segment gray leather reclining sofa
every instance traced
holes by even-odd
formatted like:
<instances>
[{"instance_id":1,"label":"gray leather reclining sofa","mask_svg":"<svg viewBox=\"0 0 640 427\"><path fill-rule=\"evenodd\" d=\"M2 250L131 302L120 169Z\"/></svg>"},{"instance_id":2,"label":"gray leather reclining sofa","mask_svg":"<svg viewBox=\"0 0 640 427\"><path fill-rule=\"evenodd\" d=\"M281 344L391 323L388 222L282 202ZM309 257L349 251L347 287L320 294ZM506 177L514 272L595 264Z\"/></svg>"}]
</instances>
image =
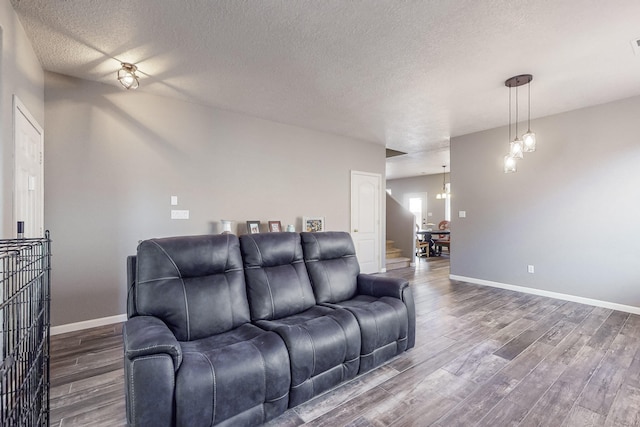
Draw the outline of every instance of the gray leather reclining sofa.
<instances>
[{"instance_id":1,"label":"gray leather reclining sofa","mask_svg":"<svg viewBox=\"0 0 640 427\"><path fill-rule=\"evenodd\" d=\"M146 240L138 245L137 256L128 257L128 319L123 330L127 419L131 426L252 426L259 425L357 375L372 369L413 346L415 342L415 314L412 293L407 280L360 274L353 243L349 234L341 232L318 233L272 233L237 236L231 234L177 237Z\"/></svg>"}]
</instances>

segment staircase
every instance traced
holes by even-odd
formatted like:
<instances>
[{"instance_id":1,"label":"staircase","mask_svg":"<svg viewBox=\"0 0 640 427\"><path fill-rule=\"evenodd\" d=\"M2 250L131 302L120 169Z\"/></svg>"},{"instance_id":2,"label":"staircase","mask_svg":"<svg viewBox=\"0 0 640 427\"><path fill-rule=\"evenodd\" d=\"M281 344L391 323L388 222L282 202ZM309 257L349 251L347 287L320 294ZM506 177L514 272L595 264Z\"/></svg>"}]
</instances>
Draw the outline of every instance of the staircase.
<instances>
[{"instance_id":1,"label":"staircase","mask_svg":"<svg viewBox=\"0 0 640 427\"><path fill-rule=\"evenodd\" d=\"M391 240L386 240L386 271L409 267L411 259L402 256L402 251L394 247L394 242Z\"/></svg>"}]
</instances>

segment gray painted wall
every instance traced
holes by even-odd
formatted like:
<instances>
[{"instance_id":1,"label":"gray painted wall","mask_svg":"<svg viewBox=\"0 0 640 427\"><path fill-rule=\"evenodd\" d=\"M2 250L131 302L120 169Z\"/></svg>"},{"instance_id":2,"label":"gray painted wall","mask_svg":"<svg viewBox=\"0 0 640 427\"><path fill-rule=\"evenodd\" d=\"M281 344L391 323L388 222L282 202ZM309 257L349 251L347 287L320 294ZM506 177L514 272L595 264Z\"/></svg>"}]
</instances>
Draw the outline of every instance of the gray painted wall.
<instances>
[{"instance_id":1,"label":"gray painted wall","mask_svg":"<svg viewBox=\"0 0 640 427\"><path fill-rule=\"evenodd\" d=\"M640 96L539 119L532 122L532 129L537 133L538 149L535 153L526 153L515 174L503 174L502 159L508 148L507 128L500 128L451 139L452 185L454 196L452 200L452 237L451 274L622 304L640 307L640 265L638 261L640 233L640 193L636 188L640 180L640 142L638 120L640 116ZM535 274L527 274L528 264L535 265ZM467 218L457 218L459 210L466 211Z\"/></svg>"},{"instance_id":2,"label":"gray painted wall","mask_svg":"<svg viewBox=\"0 0 640 427\"><path fill-rule=\"evenodd\" d=\"M54 326L125 313L126 291L125 258L135 252L138 240L154 237L220 232L219 219L232 219L241 224L236 231L243 232L245 220L280 220L284 226L294 224L300 229L302 216L325 216L327 229L348 231L350 220L350 169L384 174L385 150L383 146L146 94L142 91L127 92L115 86L99 84L51 73L45 73L45 111L47 120L45 169L46 191L45 225L52 231L54 258L52 277L52 319ZM170 220L170 195L178 196L178 209L190 209L190 221Z\"/></svg>"},{"instance_id":3,"label":"gray painted wall","mask_svg":"<svg viewBox=\"0 0 640 427\"><path fill-rule=\"evenodd\" d=\"M1 42L0 69L0 178L2 182L0 186L0 199L2 208L0 210L0 237L5 238L12 238L16 236L16 229L13 216L13 190L14 186L13 175L14 162L13 157L14 148L13 131L13 95L16 94L39 124L44 128L44 75L42 69L22 26L9 1L0 2L0 38Z\"/></svg>"},{"instance_id":4,"label":"gray painted wall","mask_svg":"<svg viewBox=\"0 0 640 427\"><path fill-rule=\"evenodd\" d=\"M429 222L436 224L445 219L445 201L436 199L436 195L442 192L442 173L435 175L428 175L390 180L386 181L386 188L392 190L392 197L402 204L403 202L404 194L426 192L427 194L427 212L431 212L432 216L427 218ZM445 177L445 183L450 183L450 174L446 172ZM452 194L456 193L454 187L452 186Z\"/></svg>"},{"instance_id":5,"label":"gray painted wall","mask_svg":"<svg viewBox=\"0 0 640 427\"><path fill-rule=\"evenodd\" d=\"M412 263L414 258L416 234L415 231L415 218L413 214L406 209L391 196L386 193L386 239L394 241L394 247L398 249L402 250L402 257L410 258Z\"/></svg>"}]
</instances>

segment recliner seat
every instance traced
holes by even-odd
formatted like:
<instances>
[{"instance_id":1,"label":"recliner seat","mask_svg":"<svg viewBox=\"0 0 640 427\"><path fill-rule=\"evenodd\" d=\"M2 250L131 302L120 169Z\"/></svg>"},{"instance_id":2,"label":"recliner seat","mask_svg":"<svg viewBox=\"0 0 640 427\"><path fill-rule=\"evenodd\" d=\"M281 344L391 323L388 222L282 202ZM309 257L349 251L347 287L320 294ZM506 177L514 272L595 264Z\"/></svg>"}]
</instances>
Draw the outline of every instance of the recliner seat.
<instances>
[{"instance_id":1,"label":"recliner seat","mask_svg":"<svg viewBox=\"0 0 640 427\"><path fill-rule=\"evenodd\" d=\"M240 245L245 267L245 275L252 321L261 328L278 333L286 344L289 353L291 369L291 383L289 407L295 406L355 376L358 372L361 341L357 320L348 310L317 305L305 266L299 233L270 233L240 236Z\"/></svg>"},{"instance_id":2,"label":"recliner seat","mask_svg":"<svg viewBox=\"0 0 640 427\"><path fill-rule=\"evenodd\" d=\"M127 418L131 426L251 426L263 423L283 413L288 407L290 382L289 358L285 344L276 333L266 331L250 323L250 315L238 238L233 235L208 235L146 240L139 245L136 258L128 260L130 289L127 321L123 330L125 361Z\"/></svg>"},{"instance_id":3,"label":"recliner seat","mask_svg":"<svg viewBox=\"0 0 640 427\"><path fill-rule=\"evenodd\" d=\"M355 248L350 235L345 232L320 232L316 233L302 232L301 236L304 258L316 299L318 303L331 308L342 308L351 312L357 319L361 335L361 350L359 374L368 371L415 345L415 309L412 295L407 280L364 274L360 274L359 264L355 255Z\"/></svg>"}]
</instances>

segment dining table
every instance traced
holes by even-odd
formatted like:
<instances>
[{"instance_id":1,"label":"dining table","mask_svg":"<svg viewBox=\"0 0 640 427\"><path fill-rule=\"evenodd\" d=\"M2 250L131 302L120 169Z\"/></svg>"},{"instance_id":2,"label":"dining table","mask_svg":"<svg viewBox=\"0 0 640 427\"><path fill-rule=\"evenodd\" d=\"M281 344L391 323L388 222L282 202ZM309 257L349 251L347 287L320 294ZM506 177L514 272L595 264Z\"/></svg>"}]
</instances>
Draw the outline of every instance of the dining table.
<instances>
[{"instance_id":1,"label":"dining table","mask_svg":"<svg viewBox=\"0 0 640 427\"><path fill-rule=\"evenodd\" d=\"M435 242L432 236L435 235L450 235L450 230L434 230L430 229L422 230L423 229L416 231L416 235L418 239L422 241L430 240L434 243L429 246L429 256L437 256L441 254L435 250ZM426 247L421 250L425 251Z\"/></svg>"}]
</instances>

